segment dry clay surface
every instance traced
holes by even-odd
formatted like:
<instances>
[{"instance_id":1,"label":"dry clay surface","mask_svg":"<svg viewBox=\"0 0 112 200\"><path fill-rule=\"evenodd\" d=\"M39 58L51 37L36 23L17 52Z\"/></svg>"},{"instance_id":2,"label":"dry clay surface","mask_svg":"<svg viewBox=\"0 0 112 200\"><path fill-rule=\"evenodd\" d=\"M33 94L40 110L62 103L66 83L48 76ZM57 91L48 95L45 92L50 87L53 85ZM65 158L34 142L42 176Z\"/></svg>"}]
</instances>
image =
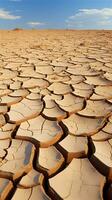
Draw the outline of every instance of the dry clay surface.
<instances>
[{"instance_id":1,"label":"dry clay surface","mask_svg":"<svg viewBox=\"0 0 112 200\"><path fill-rule=\"evenodd\" d=\"M0 199L25 200L111 200L112 198L112 32L110 31L48 31L35 31L14 30L12 31L0 31Z\"/></svg>"}]
</instances>

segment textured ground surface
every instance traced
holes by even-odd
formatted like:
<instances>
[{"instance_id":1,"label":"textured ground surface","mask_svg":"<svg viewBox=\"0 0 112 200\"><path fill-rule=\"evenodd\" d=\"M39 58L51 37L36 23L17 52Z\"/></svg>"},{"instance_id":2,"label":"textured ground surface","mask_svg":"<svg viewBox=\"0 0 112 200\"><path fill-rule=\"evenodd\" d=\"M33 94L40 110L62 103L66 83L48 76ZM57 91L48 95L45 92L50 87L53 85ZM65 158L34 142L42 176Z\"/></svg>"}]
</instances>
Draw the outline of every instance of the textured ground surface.
<instances>
[{"instance_id":1,"label":"textured ground surface","mask_svg":"<svg viewBox=\"0 0 112 200\"><path fill-rule=\"evenodd\" d=\"M27 31L0 31L0 199L25 200L90 200L95 200L112 199L112 103L112 32L108 31Z\"/></svg>"}]
</instances>

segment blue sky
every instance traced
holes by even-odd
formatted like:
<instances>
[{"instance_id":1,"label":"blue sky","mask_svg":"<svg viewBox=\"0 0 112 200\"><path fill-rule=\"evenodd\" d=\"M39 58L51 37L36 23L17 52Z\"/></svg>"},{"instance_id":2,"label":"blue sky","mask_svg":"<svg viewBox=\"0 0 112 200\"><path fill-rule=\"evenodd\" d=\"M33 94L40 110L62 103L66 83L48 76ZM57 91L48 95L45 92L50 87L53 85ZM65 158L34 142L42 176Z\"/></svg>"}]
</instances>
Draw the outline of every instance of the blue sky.
<instances>
[{"instance_id":1,"label":"blue sky","mask_svg":"<svg viewBox=\"0 0 112 200\"><path fill-rule=\"evenodd\" d=\"M62 29L66 28L73 29L112 29L112 0L0 0L0 29L12 29L16 27L25 28L30 29L28 28L50 29Z\"/></svg>"}]
</instances>

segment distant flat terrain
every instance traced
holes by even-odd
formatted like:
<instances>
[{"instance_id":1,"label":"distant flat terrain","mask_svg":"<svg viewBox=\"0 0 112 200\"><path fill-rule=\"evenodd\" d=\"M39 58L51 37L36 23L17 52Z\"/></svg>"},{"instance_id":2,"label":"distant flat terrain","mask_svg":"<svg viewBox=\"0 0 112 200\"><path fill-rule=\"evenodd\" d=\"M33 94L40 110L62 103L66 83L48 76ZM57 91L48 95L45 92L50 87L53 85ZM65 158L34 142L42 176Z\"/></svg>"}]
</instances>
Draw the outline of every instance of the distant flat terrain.
<instances>
[{"instance_id":1,"label":"distant flat terrain","mask_svg":"<svg viewBox=\"0 0 112 200\"><path fill-rule=\"evenodd\" d=\"M90 200L112 200L112 31L104 30L95 31L61 30L27 30L16 29L8 31L2 30L0 32L0 200Z\"/></svg>"}]
</instances>

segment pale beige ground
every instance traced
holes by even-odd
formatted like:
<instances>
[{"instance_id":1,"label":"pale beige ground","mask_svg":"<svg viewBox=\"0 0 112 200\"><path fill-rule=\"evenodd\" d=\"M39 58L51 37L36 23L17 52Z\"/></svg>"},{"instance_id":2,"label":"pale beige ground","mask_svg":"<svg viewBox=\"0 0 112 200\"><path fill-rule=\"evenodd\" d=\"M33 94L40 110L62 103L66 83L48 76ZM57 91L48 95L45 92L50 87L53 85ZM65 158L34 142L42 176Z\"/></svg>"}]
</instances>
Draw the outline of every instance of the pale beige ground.
<instances>
[{"instance_id":1,"label":"pale beige ground","mask_svg":"<svg viewBox=\"0 0 112 200\"><path fill-rule=\"evenodd\" d=\"M90 200L111 200L112 198L112 31L52 31L35 31L14 30L12 31L0 31L0 199L25 200Z\"/></svg>"}]
</instances>

